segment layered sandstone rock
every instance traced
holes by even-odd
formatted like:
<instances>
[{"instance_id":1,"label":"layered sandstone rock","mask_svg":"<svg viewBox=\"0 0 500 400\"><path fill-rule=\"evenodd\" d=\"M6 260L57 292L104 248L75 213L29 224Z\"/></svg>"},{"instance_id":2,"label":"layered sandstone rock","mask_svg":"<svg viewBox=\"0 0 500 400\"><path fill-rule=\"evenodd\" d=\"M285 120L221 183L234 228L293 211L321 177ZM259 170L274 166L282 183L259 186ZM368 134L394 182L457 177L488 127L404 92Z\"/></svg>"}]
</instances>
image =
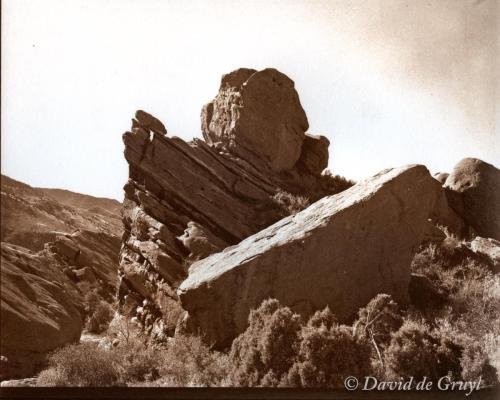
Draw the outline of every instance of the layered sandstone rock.
<instances>
[{"instance_id":1,"label":"layered sandstone rock","mask_svg":"<svg viewBox=\"0 0 500 400\"><path fill-rule=\"evenodd\" d=\"M444 185L445 186L449 204L457 214L461 216L468 226L480 236L494 238L500 241L500 170L494 166L481 160L472 158L467 158L460 161L454 168L452 172L447 178Z\"/></svg>"},{"instance_id":2,"label":"layered sandstone rock","mask_svg":"<svg viewBox=\"0 0 500 400\"><path fill-rule=\"evenodd\" d=\"M176 290L185 277L190 264L236 243L270 225L283 217L283 207L275 199L276 192L285 193L290 197L301 196L315 200L336 191L334 178L319 175L328 163L328 139L305 134L308 124L292 81L284 75L273 69L258 72L250 69L240 69L223 76L219 92L214 101L202 109L202 130L206 141L196 139L188 143L176 137L166 137L167 129L154 117L140 110L132 122L132 129L123 135L125 146L125 157L129 164L129 179L124 188L125 192L123 219L125 230L120 260L120 285L118 294L121 312L139 316L143 327L159 335L172 334L183 311L180 307Z\"/></svg>"},{"instance_id":3,"label":"layered sandstone rock","mask_svg":"<svg viewBox=\"0 0 500 400\"><path fill-rule=\"evenodd\" d=\"M429 220L438 217L436 213L442 194L441 186L423 166L410 166L385 171L337 195L323 198L300 213L282 220L239 243L192 265L188 277L178 289L183 308L190 313L185 326L194 331L200 331L209 342L221 347L228 346L233 338L246 328L249 312L267 298L274 298L305 316L328 305L340 320L348 320L378 293L389 293L400 304L407 303L411 259L429 228Z\"/></svg>"},{"instance_id":4,"label":"layered sandstone rock","mask_svg":"<svg viewBox=\"0 0 500 400\"><path fill-rule=\"evenodd\" d=\"M161 337L196 325L224 345L246 322L247 312L263 294L274 297L273 279L285 302L307 313L331 299L341 317L346 317L382 290L387 290L404 302L407 295L409 259L419 240L442 240L442 233L425 220L432 214L435 224L445 225L453 232L463 229L463 221L449 208L442 187L422 166L388 172L350 190L351 196L321 201L307 208L305 220L289 218L275 225L277 231L256 234L270 236L254 243L252 238L242 241L310 203L350 187L352 183L322 172L328 163L328 139L306 133L308 123L292 81L276 70L239 69L223 76L219 92L213 101L204 106L201 117L204 140L196 139L188 143L176 137L168 137L166 128L159 120L143 111L137 111L130 131L124 134L125 157L129 165L129 179L124 188L125 196L123 211L124 233L120 259L118 299L120 312L136 317L145 330ZM239 243L242 253L246 243L254 251L270 254L272 268L265 267L248 282L249 276L230 272L221 274L221 281L230 280L227 293L214 277L213 290L205 296L209 279L198 289L195 283L215 268L210 263L220 259L219 268L230 271L252 270L257 267L242 256L228 257L228 247ZM304 265L308 259L301 251L311 239L311 259L317 266ZM233 323L227 330L220 316L226 312ZM248 295L246 287L261 284L263 290ZM328 265L315 257L338 258L339 262ZM328 282L328 288L313 289L315 280ZM346 284L352 267L356 284ZM290 232L286 221L300 221ZM276 242L276 249L267 249L264 244ZM334 240L323 235L333 229ZM220 299L222 308L211 313ZM292 271L289 278L280 269ZM188 275L189 265L198 262ZM234 296L240 290L244 300ZM192 316L185 321L186 309ZM360 277L364 274L369 277L366 281Z\"/></svg>"}]
</instances>

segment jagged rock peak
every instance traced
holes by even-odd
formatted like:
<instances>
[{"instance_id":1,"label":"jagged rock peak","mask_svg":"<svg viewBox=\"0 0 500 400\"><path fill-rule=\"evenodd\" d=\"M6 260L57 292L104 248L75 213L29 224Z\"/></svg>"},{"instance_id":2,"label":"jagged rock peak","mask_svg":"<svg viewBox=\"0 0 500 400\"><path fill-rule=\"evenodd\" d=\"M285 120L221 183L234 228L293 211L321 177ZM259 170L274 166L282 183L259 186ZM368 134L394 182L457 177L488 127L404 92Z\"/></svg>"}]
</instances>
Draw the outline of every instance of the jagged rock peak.
<instances>
[{"instance_id":1,"label":"jagged rock peak","mask_svg":"<svg viewBox=\"0 0 500 400\"><path fill-rule=\"evenodd\" d=\"M203 136L208 144L222 143L229 151L249 161L256 159L263 160L276 172L291 170L295 166L303 151L303 143L306 137L305 133L309 127L307 117L301 105L298 94L294 87L294 82L284 74L270 67L259 72L252 69L242 68L223 75L219 91L214 100L204 106L201 115L201 123ZM318 144L324 147L327 153L328 142L322 141ZM324 157L322 157L321 170L325 168ZM312 170L316 173L319 167L313 166Z\"/></svg>"}]
</instances>

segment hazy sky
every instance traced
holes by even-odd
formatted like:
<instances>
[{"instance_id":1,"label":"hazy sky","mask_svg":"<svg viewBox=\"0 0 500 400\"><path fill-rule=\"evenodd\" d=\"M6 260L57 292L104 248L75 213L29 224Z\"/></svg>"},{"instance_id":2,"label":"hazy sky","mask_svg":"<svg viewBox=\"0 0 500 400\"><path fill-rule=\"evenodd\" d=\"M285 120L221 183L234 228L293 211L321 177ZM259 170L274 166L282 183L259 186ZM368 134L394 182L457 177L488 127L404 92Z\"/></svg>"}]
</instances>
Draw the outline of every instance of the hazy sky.
<instances>
[{"instance_id":1,"label":"hazy sky","mask_svg":"<svg viewBox=\"0 0 500 400\"><path fill-rule=\"evenodd\" d=\"M5 174L35 186L56 187L122 200L122 188L127 178L127 166L123 156L122 133L130 127L130 119L139 107L162 119L170 134L187 139L200 136L200 107L216 95L221 75L239 67L277 68L294 80L310 124L309 132L330 137L330 170L357 180L387 167L416 163L426 164L432 172L449 171L458 160L470 155L500 165L500 93L499 0L458 0L204 1L109 0L3 0L2 5L2 130L1 171Z\"/></svg>"}]
</instances>

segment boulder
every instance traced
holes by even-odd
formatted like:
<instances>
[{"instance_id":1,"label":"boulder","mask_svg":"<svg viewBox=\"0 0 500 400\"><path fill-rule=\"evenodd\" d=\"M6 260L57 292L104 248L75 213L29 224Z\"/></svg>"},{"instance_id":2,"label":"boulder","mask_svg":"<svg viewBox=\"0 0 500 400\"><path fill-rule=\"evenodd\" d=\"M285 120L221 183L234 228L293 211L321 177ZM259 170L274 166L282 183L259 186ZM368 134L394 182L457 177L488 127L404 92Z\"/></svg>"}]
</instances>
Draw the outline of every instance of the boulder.
<instances>
[{"instance_id":1,"label":"boulder","mask_svg":"<svg viewBox=\"0 0 500 400\"><path fill-rule=\"evenodd\" d=\"M163 123L155 117L148 113L142 110L137 110L135 116L136 120L140 126L147 130L149 130L162 135L166 135L167 131Z\"/></svg>"},{"instance_id":2,"label":"boulder","mask_svg":"<svg viewBox=\"0 0 500 400\"><path fill-rule=\"evenodd\" d=\"M457 214L461 216L468 226L474 230L480 236L494 238L500 241L500 170L494 166L481 160L473 158L467 158L462 160L456 165L451 173L446 180L445 185L448 201L451 207Z\"/></svg>"},{"instance_id":3,"label":"boulder","mask_svg":"<svg viewBox=\"0 0 500 400\"><path fill-rule=\"evenodd\" d=\"M298 168L305 170L315 175L320 175L323 170L328 166L329 154L328 149L330 142L325 136L319 136L306 134L302 145L301 155L298 162Z\"/></svg>"},{"instance_id":4,"label":"boulder","mask_svg":"<svg viewBox=\"0 0 500 400\"><path fill-rule=\"evenodd\" d=\"M359 308L364 306L378 293L388 293L400 304L407 304L411 261L426 232L442 190L441 185L432 177L424 166L415 165L383 171L339 194L323 198L301 212L284 219L231 247L195 263L190 267L188 276L177 291L183 308L188 311L186 326L191 330L200 332L208 342L220 348L229 346L232 340L246 328L249 312L267 298L274 298L306 317L328 305L340 321L349 321L354 318Z\"/></svg>"},{"instance_id":5,"label":"boulder","mask_svg":"<svg viewBox=\"0 0 500 400\"><path fill-rule=\"evenodd\" d=\"M294 87L294 82L285 75L275 69L270 68L259 71L242 68L223 76L219 92L213 101L203 107L201 115L201 123L203 135L208 144L212 144L220 142L230 151L246 159L260 158L266 162L273 170L278 172L292 169L301 155L302 146L308 126L307 117L300 103L299 97Z\"/></svg>"}]
</instances>

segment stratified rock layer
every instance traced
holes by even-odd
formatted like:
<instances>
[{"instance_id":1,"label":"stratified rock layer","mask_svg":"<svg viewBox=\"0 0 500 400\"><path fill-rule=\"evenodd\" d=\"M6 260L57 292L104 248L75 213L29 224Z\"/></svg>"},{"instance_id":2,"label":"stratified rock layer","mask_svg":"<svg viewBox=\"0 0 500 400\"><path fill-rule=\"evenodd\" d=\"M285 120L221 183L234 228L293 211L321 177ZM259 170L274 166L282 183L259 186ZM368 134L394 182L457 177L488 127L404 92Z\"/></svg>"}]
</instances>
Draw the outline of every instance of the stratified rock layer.
<instances>
[{"instance_id":1,"label":"stratified rock layer","mask_svg":"<svg viewBox=\"0 0 500 400\"><path fill-rule=\"evenodd\" d=\"M177 287L186 278L189 265L240 241L277 221L289 213L285 204L281 204L275 195L279 193L290 199L301 196L314 200L337 191L335 178L319 175L328 163L328 139L305 134L308 124L292 80L274 69L262 70L240 69L223 76L219 92L214 100L202 109L202 130L206 141L196 139L187 143L177 137L166 137L167 129L159 120L142 110L137 111L130 132L124 133L125 157L129 164L129 179L124 188L125 196L123 211L124 233L120 261L120 282L118 295L121 312L137 316L142 326L156 335L173 334L184 311L180 306L176 292Z\"/></svg>"},{"instance_id":2,"label":"stratified rock layer","mask_svg":"<svg viewBox=\"0 0 500 400\"><path fill-rule=\"evenodd\" d=\"M479 236L494 238L500 241L500 170L494 166L481 160L472 158L467 158L460 161L454 168L452 172L447 178L444 185L445 186L449 204L457 214L461 216L468 226L474 230Z\"/></svg>"},{"instance_id":3,"label":"stratified rock layer","mask_svg":"<svg viewBox=\"0 0 500 400\"><path fill-rule=\"evenodd\" d=\"M385 171L337 195L321 199L300 213L282 220L239 243L192 265L187 279L180 285L178 292L183 307L190 314L185 326L195 332L200 331L208 342L220 347L228 346L233 338L246 328L249 312L267 298L274 298L304 315L327 306L342 320L347 320L379 293L390 293L400 305L407 302L411 258L429 229L429 219L435 218L443 195L440 185L423 166L410 166Z\"/></svg>"},{"instance_id":4,"label":"stratified rock layer","mask_svg":"<svg viewBox=\"0 0 500 400\"><path fill-rule=\"evenodd\" d=\"M236 243L270 225L283 217L283 208L272 198L279 190L302 195L328 193L323 177L312 174L309 170L297 168L279 174L275 172L263 161L256 158L250 162L233 153L222 144L209 145L202 140L196 139L189 143L175 137L171 138L152 130L134 118L131 131L124 134L125 156L129 164L129 179L124 188L125 194L123 217L125 230L120 261L120 286L118 295L122 312L134 314L139 306L142 314L146 310L144 325L158 334L162 331L172 335L176 327L178 317L182 313L175 290L186 277L189 264ZM149 300L146 309L141 305L144 299Z\"/></svg>"}]
</instances>

